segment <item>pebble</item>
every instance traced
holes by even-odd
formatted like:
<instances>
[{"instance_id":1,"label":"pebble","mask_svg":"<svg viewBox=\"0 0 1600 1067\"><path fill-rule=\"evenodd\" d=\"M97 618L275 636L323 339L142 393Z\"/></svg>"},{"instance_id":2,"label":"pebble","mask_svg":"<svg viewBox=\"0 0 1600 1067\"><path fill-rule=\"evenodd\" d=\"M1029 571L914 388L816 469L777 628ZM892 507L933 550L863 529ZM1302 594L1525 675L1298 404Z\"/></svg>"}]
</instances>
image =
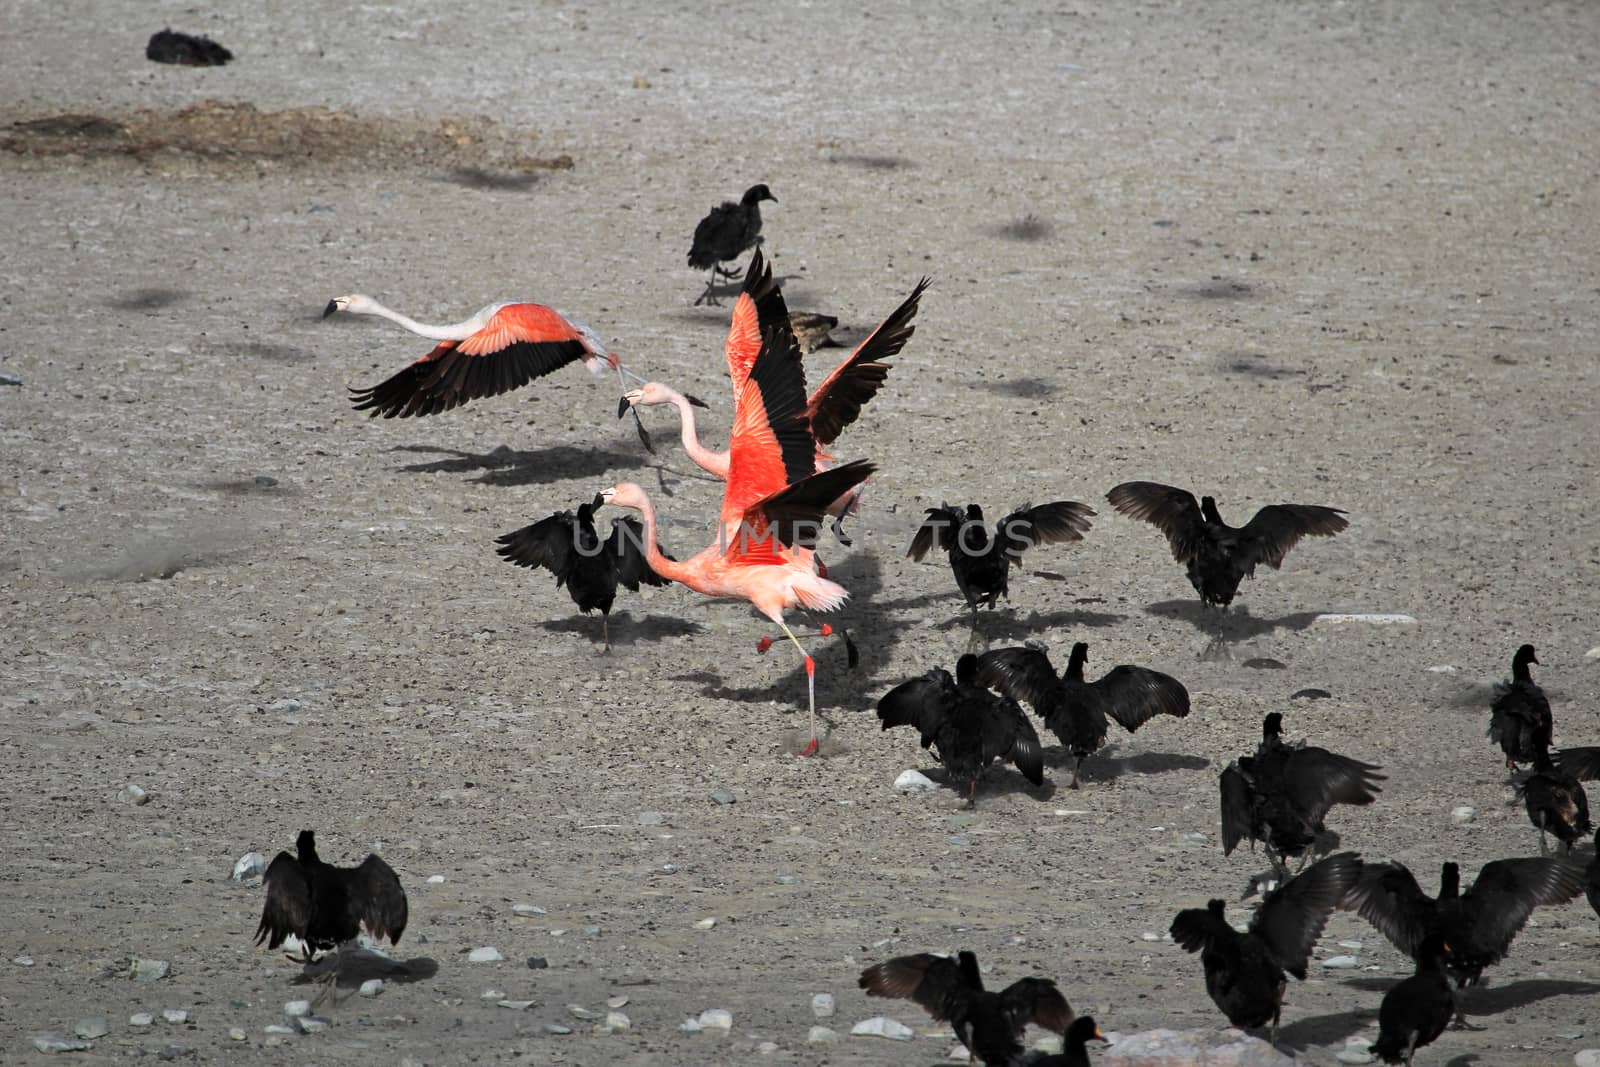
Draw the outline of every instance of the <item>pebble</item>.
<instances>
[{"instance_id":1,"label":"pebble","mask_svg":"<svg viewBox=\"0 0 1600 1067\"><path fill-rule=\"evenodd\" d=\"M230 876L232 880L240 882L262 877L265 872L267 864L265 856L259 852L252 851L239 858L234 865Z\"/></svg>"},{"instance_id":2,"label":"pebble","mask_svg":"<svg viewBox=\"0 0 1600 1067\"><path fill-rule=\"evenodd\" d=\"M932 790L937 788L937 784L920 772L913 769L907 769L898 775L893 784L895 790L901 792L914 792Z\"/></svg>"},{"instance_id":3,"label":"pebble","mask_svg":"<svg viewBox=\"0 0 1600 1067\"><path fill-rule=\"evenodd\" d=\"M1576 1067L1600 1067L1600 1049L1584 1049L1575 1054L1574 1060Z\"/></svg>"},{"instance_id":4,"label":"pebble","mask_svg":"<svg viewBox=\"0 0 1600 1067\"><path fill-rule=\"evenodd\" d=\"M590 1010L578 1004L570 1004L566 1006L568 1011L573 1017L586 1021L592 1021L602 1018L600 1013Z\"/></svg>"},{"instance_id":5,"label":"pebble","mask_svg":"<svg viewBox=\"0 0 1600 1067\"><path fill-rule=\"evenodd\" d=\"M285 1035L290 1035L296 1033L295 1028L281 1024L276 1023L263 1026L263 1033L280 1036Z\"/></svg>"},{"instance_id":6,"label":"pebble","mask_svg":"<svg viewBox=\"0 0 1600 1067\"><path fill-rule=\"evenodd\" d=\"M606 1002L608 1007L614 1009L620 1009L629 1003L629 997L622 995L615 995L607 998Z\"/></svg>"},{"instance_id":7,"label":"pebble","mask_svg":"<svg viewBox=\"0 0 1600 1067\"><path fill-rule=\"evenodd\" d=\"M1265 1040L1230 1029L1207 1028L1179 1031L1160 1029L1118 1036L1117 1041L1096 1058L1097 1067L1176 1067L1201 1063L1211 1067L1294 1067L1295 1061L1272 1047Z\"/></svg>"},{"instance_id":8,"label":"pebble","mask_svg":"<svg viewBox=\"0 0 1600 1067\"><path fill-rule=\"evenodd\" d=\"M694 924L695 928L703 930L709 930L715 927L717 921L713 916L696 921Z\"/></svg>"},{"instance_id":9,"label":"pebble","mask_svg":"<svg viewBox=\"0 0 1600 1067\"><path fill-rule=\"evenodd\" d=\"M427 878L427 884L436 885L446 883L446 878L442 875L432 875Z\"/></svg>"},{"instance_id":10,"label":"pebble","mask_svg":"<svg viewBox=\"0 0 1600 1067\"><path fill-rule=\"evenodd\" d=\"M764 1041L757 1045L757 1053L764 1055L769 1055L778 1051L780 1046L775 1042L769 1040Z\"/></svg>"},{"instance_id":11,"label":"pebble","mask_svg":"<svg viewBox=\"0 0 1600 1067\"><path fill-rule=\"evenodd\" d=\"M307 1034L319 1033L327 1030L330 1024L327 1020L307 1015L296 1018L296 1025L301 1032Z\"/></svg>"},{"instance_id":12,"label":"pebble","mask_svg":"<svg viewBox=\"0 0 1600 1067\"><path fill-rule=\"evenodd\" d=\"M548 968L548 961L545 957L537 956L530 956L526 962L526 966L530 969L539 970Z\"/></svg>"},{"instance_id":13,"label":"pebble","mask_svg":"<svg viewBox=\"0 0 1600 1067\"><path fill-rule=\"evenodd\" d=\"M1161 940L1161 936L1154 932L1147 931L1140 934L1142 940L1148 942L1155 942Z\"/></svg>"},{"instance_id":14,"label":"pebble","mask_svg":"<svg viewBox=\"0 0 1600 1067\"><path fill-rule=\"evenodd\" d=\"M631 1021L627 1015L619 1011L610 1011L604 1016L603 1025L613 1031L625 1031L631 1029Z\"/></svg>"},{"instance_id":15,"label":"pebble","mask_svg":"<svg viewBox=\"0 0 1600 1067\"><path fill-rule=\"evenodd\" d=\"M525 1010L533 1005L535 1002L531 1000L500 999L496 1002L499 1007L518 1011Z\"/></svg>"},{"instance_id":16,"label":"pebble","mask_svg":"<svg viewBox=\"0 0 1600 1067\"><path fill-rule=\"evenodd\" d=\"M1338 955L1322 961L1322 966L1332 969L1354 969L1360 966L1358 957L1351 955Z\"/></svg>"},{"instance_id":17,"label":"pebble","mask_svg":"<svg viewBox=\"0 0 1600 1067\"><path fill-rule=\"evenodd\" d=\"M123 791L122 796L128 802L136 806L148 804L151 798L149 793L141 787L135 784L128 784Z\"/></svg>"},{"instance_id":18,"label":"pebble","mask_svg":"<svg viewBox=\"0 0 1600 1067\"><path fill-rule=\"evenodd\" d=\"M1311 687L1302 689L1292 693L1290 699L1329 699L1333 696L1328 690L1320 688Z\"/></svg>"},{"instance_id":19,"label":"pebble","mask_svg":"<svg viewBox=\"0 0 1600 1067\"><path fill-rule=\"evenodd\" d=\"M731 1030L733 1023L733 1015L725 1009L708 1009L701 1012L697 1021L701 1028L708 1029L720 1029L726 1031Z\"/></svg>"},{"instance_id":20,"label":"pebble","mask_svg":"<svg viewBox=\"0 0 1600 1067\"><path fill-rule=\"evenodd\" d=\"M895 1040L911 1040L915 1031L896 1020L885 1016L876 1016L857 1023L851 1029L851 1036L872 1036Z\"/></svg>"},{"instance_id":21,"label":"pebble","mask_svg":"<svg viewBox=\"0 0 1600 1067\"><path fill-rule=\"evenodd\" d=\"M1464 824L1473 821L1476 813L1475 808L1469 805L1460 805L1453 808L1451 812L1451 817L1453 821L1459 824Z\"/></svg>"},{"instance_id":22,"label":"pebble","mask_svg":"<svg viewBox=\"0 0 1600 1067\"><path fill-rule=\"evenodd\" d=\"M184 1045L172 1044L163 1047L158 1053L158 1059L165 1061L170 1061L195 1055L196 1051L193 1047Z\"/></svg>"},{"instance_id":23,"label":"pebble","mask_svg":"<svg viewBox=\"0 0 1600 1067\"><path fill-rule=\"evenodd\" d=\"M363 981L360 986L358 991L360 996L367 997L376 997L384 991L385 987L385 983L383 979L374 978Z\"/></svg>"},{"instance_id":24,"label":"pebble","mask_svg":"<svg viewBox=\"0 0 1600 1067\"><path fill-rule=\"evenodd\" d=\"M182 1024L188 1021L188 1012L184 1010L174 1009L165 1009L162 1013L162 1017L166 1022L174 1024Z\"/></svg>"},{"instance_id":25,"label":"pebble","mask_svg":"<svg viewBox=\"0 0 1600 1067\"><path fill-rule=\"evenodd\" d=\"M1243 666L1247 668L1269 670L1282 670L1287 668L1286 664L1278 660L1265 657L1256 657L1244 661Z\"/></svg>"},{"instance_id":26,"label":"pebble","mask_svg":"<svg viewBox=\"0 0 1600 1067\"><path fill-rule=\"evenodd\" d=\"M1366 1064L1374 1062L1373 1054L1357 1046L1350 1046L1335 1055L1335 1059L1341 1063L1354 1064Z\"/></svg>"},{"instance_id":27,"label":"pebble","mask_svg":"<svg viewBox=\"0 0 1600 1067\"><path fill-rule=\"evenodd\" d=\"M737 802L737 798L733 793L724 789L719 789L714 791L710 795L712 800L719 805L731 805Z\"/></svg>"},{"instance_id":28,"label":"pebble","mask_svg":"<svg viewBox=\"0 0 1600 1067\"><path fill-rule=\"evenodd\" d=\"M640 813L637 817L637 821L640 826L659 826L664 824L666 820L666 816L662 813L658 811L648 811Z\"/></svg>"},{"instance_id":29,"label":"pebble","mask_svg":"<svg viewBox=\"0 0 1600 1067\"><path fill-rule=\"evenodd\" d=\"M788 885L798 884L802 881L798 876L790 875L780 875L775 880L777 884Z\"/></svg>"},{"instance_id":30,"label":"pebble","mask_svg":"<svg viewBox=\"0 0 1600 1067\"><path fill-rule=\"evenodd\" d=\"M128 968L128 975L136 982L158 982L172 972L172 965L165 960L135 960Z\"/></svg>"},{"instance_id":31,"label":"pebble","mask_svg":"<svg viewBox=\"0 0 1600 1067\"><path fill-rule=\"evenodd\" d=\"M293 1018L309 1015L311 1010L310 1000L292 1000L284 1004L283 1012L286 1017Z\"/></svg>"},{"instance_id":32,"label":"pebble","mask_svg":"<svg viewBox=\"0 0 1600 1067\"><path fill-rule=\"evenodd\" d=\"M129 1025L135 1027L146 1027L152 1025L154 1020L154 1014L146 1012L140 1012L130 1015L128 1022Z\"/></svg>"},{"instance_id":33,"label":"pebble","mask_svg":"<svg viewBox=\"0 0 1600 1067\"><path fill-rule=\"evenodd\" d=\"M94 1047L91 1042L76 1038L67 1038L54 1035L43 1035L32 1038L32 1043L39 1052L49 1054L65 1052L90 1050Z\"/></svg>"},{"instance_id":34,"label":"pebble","mask_svg":"<svg viewBox=\"0 0 1600 1067\"><path fill-rule=\"evenodd\" d=\"M972 1062L970 1051L963 1045L959 1043L951 1047L946 1054L946 1059L955 1062L968 1063Z\"/></svg>"},{"instance_id":35,"label":"pebble","mask_svg":"<svg viewBox=\"0 0 1600 1067\"><path fill-rule=\"evenodd\" d=\"M248 1035L244 1029L237 1027L233 1027L228 1030L228 1037L235 1042L242 1042L248 1040Z\"/></svg>"},{"instance_id":36,"label":"pebble","mask_svg":"<svg viewBox=\"0 0 1600 1067\"><path fill-rule=\"evenodd\" d=\"M556 1035L568 1035L573 1033L573 1029L565 1025L557 1023L545 1023L542 1028L544 1032Z\"/></svg>"},{"instance_id":37,"label":"pebble","mask_svg":"<svg viewBox=\"0 0 1600 1067\"><path fill-rule=\"evenodd\" d=\"M821 1019L831 1017L835 1014L836 1006L835 999L831 993L818 993L811 998L811 1007L814 1017Z\"/></svg>"},{"instance_id":38,"label":"pebble","mask_svg":"<svg viewBox=\"0 0 1600 1067\"><path fill-rule=\"evenodd\" d=\"M814 1025L808 1030L807 1043L812 1044L833 1043L838 1041L840 1036L836 1031L824 1026Z\"/></svg>"},{"instance_id":39,"label":"pebble","mask_svg":"<svg viewBox=\"0 0 1600 1067\"><path fill-rule=\"evenodd\" d=\"M1325 613L1314 616L1312 624L1331 624L1364 623L1380 625L1416 624L1417 620L1408 614L1396 613Z\"/></svg>"},{"instance_id":40,"label":"pebble","mask_svg":"<svg viewBox=\"0 0 1600 1067\"><path fill-rule=\"evenodd\" d=\"M1428 673L1450 674L1457 673L1458 669L1452 665L1438 665L1425 668Z\"/></svg>"},{"instance_id":41,"label":"pebble","mask_svg":"<svg viewBox=\"0 0 1600 1067\"><path fill-rule=\"evenodd\" d=\"M74 1026L74 1034L79 1038L90 1040L104 1036L109 1033L109 1025L107 1019L102 1016L81 1018Z\"/></svg>"},{"instance_id":42,"label":"pebble","mask_svg":"<svg viewBox=\"0 0 1600 1067\"><path fill-rule=\"evenodd\" d=\"M13 958L12 962L20 966L27 967L31 967L35 965L35 961L31 956L21 955Z\"/></svg>"},{"instance_id":43,"label":"pebble","mask_svg":"<svg viewBox=\"0 0 1600 1067\"><path fill-rule=\"evenodd\" d=\"M515 915L526 917L543 915L548 914L546 910L540 907L530 904L518 904L513 906L512 910Z\"/></svg>"},{"instance_id":44,"label":"pebble","mask_svg":"<svg viewBox=\"0 0 1600 1067\"><path fill-rule=\"evenodd\" d=\"M1363 942L1359 940L1342 940L1337 942L1340 947L1352 950L1358 950L1363 947Z\"/></svg>"},{"instance_id":45,"label":"pebble","mask_svg":"<svg viewBox=\"0 0 1600 1067\"><path fill-rule=\"evenodd\" d=\"M1595 646L1586 651L1584 655L1584 659L1591 661L1600 660L1600 646Z\"/></svg>"},{"instance_id":46,"label":"pebble","mask_svg":"<svg viewBox=\"0 0 1600 1067\"><path fill-rule=\"evenodd\" d=\"M481 963L502 961L504 958L497 948L490 946L486 946L472 949L468 955L468 963Z\"/></svg>"},{"instance_id":47,"label":"pebble","mask_svg":"<svg viewBox=\"0 0 1600 1067\"><path fill-rule=\"evenodd\" d=\"M480 994L480 999L493 1000L499 1000L504 999L507 995L504 991L495 989L489 989Z\"/></svg>"}]
</instances>

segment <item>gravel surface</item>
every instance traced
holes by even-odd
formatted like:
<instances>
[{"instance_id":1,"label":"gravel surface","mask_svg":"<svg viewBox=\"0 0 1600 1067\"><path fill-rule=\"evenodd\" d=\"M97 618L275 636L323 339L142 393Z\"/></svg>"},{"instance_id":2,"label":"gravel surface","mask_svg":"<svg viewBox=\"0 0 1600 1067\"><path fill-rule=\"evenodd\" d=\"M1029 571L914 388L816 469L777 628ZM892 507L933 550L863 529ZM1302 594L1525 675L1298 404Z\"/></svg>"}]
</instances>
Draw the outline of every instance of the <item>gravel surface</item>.
<instances>
[{"instance_id":1,"label":"gravel surface","mask_svg":"<svg viewBox=\"0 0 1600 1067\"><path fill-rule=\"evenodd\" d=\"M1215 777L1279 709L1291 734L1386 767L1379 803L1329 817L1348 849L1407 862L1429 886L1440 862L1532 854L1538 845L1485 732L1488 688L1524 640L1537 644L1561 744L1600 744L1596 500L1600 199L1600 7L1556 4L800 5L744 10L652 5L241 5L233 12L15 3L0 41L0 209L10 231L0 302L0 1060L33 1060L36 1039L109 1029L68 1059L257 1063L928 1064L954 1044L911 1003L866 1000L854 983L862 966L899 953L973 948L998 983L1047 974L1110 1032L1221 1026L1195 960L1162 938L1176 909L1239 893L1262 859L1219 849ZM661 454L643 453L608 381L569 367L527 389L427 420L367 420L344 399L424 353L429 343L378 320L318 319L330 296L364 291L425 321L456 322L492 300L539 300L589 323L639 371L711 401L701 435L725 441L724 309L690 307L704 280L683 259L700 215L758 180L771 185L765 240L792 309L833 313L852 344L929 274L915 336L838 454L877 462L851 548L823 545L862 664L808 629L829 736L821 760L793 756L805 681L791 646L755 653L769 626L747 607L670 588L619 596L610 657L561 591L493 554L494 537L629 479L655 494L675 554L698 550L721 492L675 448L670 410L646 413ZM923 509L946 501L1002 508L1077 499L1100 511L1085 542L1031 551L985 641L1090 642L1090 676L1126 661L1169 672L1189 686L1195 713L1115 736L1074 793L1056 747L1043 790L996 768L967 813L956 790L895 791L906 768L944 777L908 731L880 732L871 707L887 688L965 651L969 629L947 565L903 558ZM304 826L337 863L380 850L410 893L403 974L366 959L341 979L341 1001L295 1023L283 1006L317 993L281 955L253 949L260 888L229 879L237 859L289 847ZM1466 1008L1483 1032L1448 1031L1418 1064L1551 1065L1600 1042L1596 919L1582 902L1541 911ZM1156 530L1112 514L1104 492L1135 477L1211 492L1234 522L1280 500L1347 508L1350 530L1307 542L1242 589L1223 648ZM1359 960L1291 986L1281 1045L1307 1064L1331 1064L1350 1038L1374 1035L1381 994L1410 964L1363 921L1339 914L1317 952ZM150 64L143 44L169 21L235 52L229 67L196 69ZM807 1045L816 993L835 997L837 1044ZM909 1042L846 1035L877 1014L915 1028ZM1314 623L1320 612L1409 614L1412 624ZM169 962L165 978L129 978L136 960ZM814 382L848 349L811 355Z\"/></svg>"}]
</instances>

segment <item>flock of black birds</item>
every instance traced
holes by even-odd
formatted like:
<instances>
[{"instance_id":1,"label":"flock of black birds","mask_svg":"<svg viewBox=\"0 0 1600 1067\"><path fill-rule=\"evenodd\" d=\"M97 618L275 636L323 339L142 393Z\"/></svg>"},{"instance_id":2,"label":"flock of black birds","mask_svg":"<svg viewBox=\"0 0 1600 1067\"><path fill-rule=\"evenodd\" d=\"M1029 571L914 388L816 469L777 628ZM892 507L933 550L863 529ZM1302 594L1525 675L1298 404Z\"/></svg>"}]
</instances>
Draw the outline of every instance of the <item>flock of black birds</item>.
<instances>
[{"instance_id":1,"label":"flock of black birds","mask_svg":"<svg viewBox=\"0 0 1600 1067\"><path fill-rule=\"evenodd\" d=\"M1286 738L1282 714L1267 714L1255 753L1234 758L1219 777L1221 843L1227 857L1244 841L1261 846L1273 869L1251 879L1246 895L1267 890L1243 932L1230 923L1222 899L1177 912L1169 931L1178 947L1200 956L1207 992L1232 1025L1277 1034L1288 976L1304 980L1313 948L1334 910L1355 911L1415 962L1415 973L1386 991L1379 1009L1380 1034L1371 1051L1386 1063L1407 1063L1455 1020L1465 1027L1459 993L1503 957L1536 908L1567 903L1583 891L1600 915L1600 860L1581 868L1571 860L1571 844L1592 830L1581 780L1600 778L1600 747L1553 751L1551 706L1528 669L1538 661L1531 644L1515 653L1512 678L1494 697L1489 737L1499 744L1541 843L1541 856L1488 861L1464 893L1457 863L1444 863L1437 897L1428 897L1404 863L1367 863L1354 851L1331 852L1337 839L1323 823L1335 805L1374 805L1386 779L1380 766ZM892 687L876 704L882 730L910 725L975 807L979 779L995 761L1012 764L1035 788L1044 785L1045 750L1025 706L1040 718L1073 763L1069 788L1079 789L1082 763L1105 746L1111 720L1131 733L1161 714L1183 719L1192 711L1189 692L1176 677L1126 663L1091 681L1084 675L1089 645L1077 641L1059 673L1041 642L960 655L953 675L939 667ZM1105 1040L1093 1018L1078 1018L1052 979L1024 977L998 993L985 990L976 958L964 949L954 959L924 952L867 966L858 982L867 995L909 999L952 1026L961 1042L985 1065L1089 1065L1088 1042ZM1276 504L1263 507L1241 528L1224 523L1213 497L1154 482L1129 480L1105 494L1115 512L1158 527L1204 605L1225 613L1242 581L1263 564L1276 569L1303 538L1334 536L1349 527L1343 510L1318 505ZM375 855L351 869L322 862L309 829L268 867L257 943L276 949L292 935L303 944L304 962L353 942L361 931L397 944L408 922L406 899L395 872ZM979 505L929 507L905 554L915 562L943 550L977 632L979 609L1009 598L1009 573L1031 547L1082 540L1097 512L1078 501L1058 501L1015 509L990 528ZM581 611L600 610L605 647L616 588L667 584L646 564L641 523L618 518L604 540L593 523L598 498L498 538L498 553L510 563L551 571ZM711 274L697 303L714 302L716 281L741 276L723 265L761 242L760 202L775 199L764 184L714 209L697 227L688 263ZM1063 1035L1060 1055L1025 1052L1020 1039L1030 1023ZM896 315L892 352L904 343L924 281ZM888 366L875 363L871 387L852 399L851 420L880 384ZM1561 842L1563 856L1545 855L1547 833Z\"/></svg>"}]
</instances>

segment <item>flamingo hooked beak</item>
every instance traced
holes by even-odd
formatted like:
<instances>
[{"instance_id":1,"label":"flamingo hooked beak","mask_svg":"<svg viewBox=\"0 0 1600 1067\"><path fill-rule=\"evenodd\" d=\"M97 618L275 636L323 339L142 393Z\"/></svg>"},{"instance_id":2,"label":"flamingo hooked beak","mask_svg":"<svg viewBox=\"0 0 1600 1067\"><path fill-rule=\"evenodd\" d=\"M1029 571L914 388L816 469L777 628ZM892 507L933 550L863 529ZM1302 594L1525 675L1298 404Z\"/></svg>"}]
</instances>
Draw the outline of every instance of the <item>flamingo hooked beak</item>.
<instances>
[{"instance_id":1,"label":"flamingo hooked beak","mask_svg":"<svg viewBox=\"0 0 1600 1067\"><path fill-rule=\"evenodd\" d=\"M338 299L331 299L327 304L323 312L321 317L325 319L340 310Z\"/></svg>"},{"instance_id":2,"label":"flamingo hooked beak","mask_svg":"<svg viewBox=\"0 0 1600 1067\"><path fill-rule=\"evenodd\" d=\"M623 418L638 400L641 394L640 390L635 389L625 392L620 398L617 413L619 419Z\"/></svg>"}]
</instances>

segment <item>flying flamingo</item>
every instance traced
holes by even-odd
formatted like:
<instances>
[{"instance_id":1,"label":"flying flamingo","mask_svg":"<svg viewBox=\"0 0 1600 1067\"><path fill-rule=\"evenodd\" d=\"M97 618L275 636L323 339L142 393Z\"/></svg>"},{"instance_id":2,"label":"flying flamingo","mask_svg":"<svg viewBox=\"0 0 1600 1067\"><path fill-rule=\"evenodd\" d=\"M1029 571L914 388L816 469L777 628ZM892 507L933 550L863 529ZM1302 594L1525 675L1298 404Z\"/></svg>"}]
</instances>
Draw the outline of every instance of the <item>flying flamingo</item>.
<instances>
[{"instance_id":1,"label":"flying flamingo","mask_svg":"<svg viewBox=\"0 0 1600 1067\"><path fill-rule=\"evenodd\" d=\"M625 391L624 370L617 355L609 352L589 327L569 320L547 306L524 302L490 304L462 322L440 326L420 323L362 294L334 297L323 310L324 319L337 312L386 318L414 333L438 342L433 350L379 384L350 392L354 408L387 418L434 415L464 404L474 399L498 395L546 375L577 359L597 377L614 368ZM649 438L636 414L639 435L647 450L653 451Z\"/></svg>"},{"instance_id":2,"label":"flying flamingo","mask_svg":"<svg viewBox=\"0 0 1600 1067\"><path fill-rule=\"evenodd\" d=\"M873 473L873 465L859 460L814 474L814 448L806 406L803 372L792 333L774 328L766 333L761 351L739 391L718 533L712 544L682 563L665 557L656 544L657 519L653 504L641 486L626 481L601 492L605 502L640 511L646 562L656 574L708 596L745 599L782 630L801 653L808 680L809 739L801 754L814 755L819 745L815 727L815 662L783 620L783 612L798 605L814 611L835 611L849 596L844 588L818 574L812 547L827 505Z\"/></svg>"},{"instance_id":3,"label":"flying flamingo","mask_svg":"<svg viewBox=\"0 0 1600 1067\"><path fill-rule=\"evenodd\" d=\"M834 458L825 450L845 427L853 423L884 382L892 366L882 361L899 353L915 331L911 322L918 310L920 297L931 282L923 277L911 293L806 399L815 443L815 471L827 470ZM725 351L736 396L760 349L761 331L777 328L792 329L792 317L786 311L780 289L772 280L770 266L757 248L751 262L730 325ZM725 481L729 468L729 452L709 449L699 441L693 407L706 404L656 381L625 392L620 408L672 404L680 413L680 438L686 455L701 468ZM841 521L859 505L859 486L830 504L827 513L834 517L833 530L843 544L851 544L842 532Z\"/></svg>"}]
</instances>

